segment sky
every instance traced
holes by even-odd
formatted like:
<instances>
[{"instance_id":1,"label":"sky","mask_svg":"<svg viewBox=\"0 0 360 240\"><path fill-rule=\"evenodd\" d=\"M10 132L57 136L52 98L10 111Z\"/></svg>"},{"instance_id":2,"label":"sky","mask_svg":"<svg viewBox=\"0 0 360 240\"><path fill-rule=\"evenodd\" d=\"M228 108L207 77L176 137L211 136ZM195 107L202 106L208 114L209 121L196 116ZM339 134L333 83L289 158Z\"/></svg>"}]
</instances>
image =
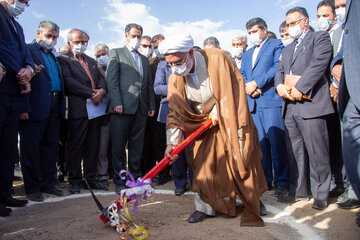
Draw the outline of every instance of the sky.
<instances>
[{"instance_id":1,"label":"sky","mask_svg":"<svg viewBox=\"0 0 360 240\"><path fill-rule=\"evenodd\" d=\"M124 30L126 25L133 22L142 25L144 32L143 34L152 36L159 33L168 36L179 33L188 33L192 35L195 45L202 46L205 39L210 36L215 36L219 40L222 49L230 50L232 37L242 32L246 32L245 23L252 18L261 17L266 21L269 31L273 31L279 38L278 27L285 19L286 11L295 6L305 7L309 13L310 23L316 30L316 7L320 0L191 0L112 0L29 0L30 7L26 8L24 13L19 16L17 20L22 26L25 34L26 42L30 42L36 38L36 31L40 22L44 20L49 20L59 25L60 29L60 34L56 48L66 44L68 31L73 28L78 28L84 30L90 35L90 39L87 54L93 57L93 50L95 45L101 42L107 44L110 49L125 46L125 35Z\"/></svg>"}]
</instances>

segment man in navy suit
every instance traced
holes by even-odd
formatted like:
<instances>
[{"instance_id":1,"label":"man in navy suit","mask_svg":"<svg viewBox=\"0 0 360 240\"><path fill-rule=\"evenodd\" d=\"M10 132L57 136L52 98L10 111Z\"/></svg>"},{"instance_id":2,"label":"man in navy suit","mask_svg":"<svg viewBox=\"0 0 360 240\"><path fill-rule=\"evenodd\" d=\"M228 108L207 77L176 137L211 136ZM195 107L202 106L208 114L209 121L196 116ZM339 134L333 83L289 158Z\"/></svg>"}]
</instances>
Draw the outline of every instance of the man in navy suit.
<instances>
[{"instance_id":1,"label":"man in navy suit","mask_svg":"<svg viewBox=\"0 0 360 240\"><path fill-rule=\"evenodd\" d=\"M54 180L56 177L56 163L58 159L59 149L59 123L60 119L64 114L64 101L63 82L59 64L52 52L57 40L59 33L59 28L55 23L48 21L42 21L39 26L36 39L27 46L36 65L36 74L32 83L32 91L25 97L22 108L20 127L21 164L24 182L25 192L29 200L36 201L44 201L41 192L57 195L63 195L62 191L54 187Z\"/></svg>"},{"instance_id":2,"label":"man in navy suit","mask_svg":"<svg viewBox=\"0 0 360 240\"><path fill-rule=\"evenodd\" d=\"M288 182L288 162L286 153L285 142L284 123L281 114L282 99L276 94L274 86L274 77L280 60L280 56L284 47L281 40L272 39L267 36L267 26L264 20L260 18L253 18L247 22L246 26L249 36L249 40L255 46L244 53L240 70L245 81L245 87L250 111L256 126L263 156L262 165L269 189L272 189L273 180L276 187L275 195L283 195L287 194Z\"/></svg>"},{"instance_id":3,"label":"man in navy suit","mask_svg":"<svg viewBox=\"0 0 360 240\"><path fill-rule=\"evenodd\" d=\"M11 197L10 190L13 181L15 160L17 155L17 138L19 122L21 100L24 94L30 92L30 80L35 73L33 60L26 46L22 27L14 18L21 14L28 3L28 0L9 0L0 2L0 61L6 70L6 74L0 82L0 216L8 216L12 210L3 206L17 207L23 206L28 202L25 200L18 200Z\"/></svg>"}]
</instances>

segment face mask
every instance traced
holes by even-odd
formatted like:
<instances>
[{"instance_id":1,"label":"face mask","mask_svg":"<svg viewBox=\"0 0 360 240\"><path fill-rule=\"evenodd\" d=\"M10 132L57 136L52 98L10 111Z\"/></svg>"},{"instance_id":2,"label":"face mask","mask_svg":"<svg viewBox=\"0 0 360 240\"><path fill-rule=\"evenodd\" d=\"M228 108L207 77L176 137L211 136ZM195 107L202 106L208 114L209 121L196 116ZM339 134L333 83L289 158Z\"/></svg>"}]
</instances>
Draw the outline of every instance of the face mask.
<instances>
[{"instance_id":1,"label":"face mask","mask_svg":"<svg viewBox=\"0 0 360 240\"><path fill-rule=\"evenodd\" d=\"M293 42L293 38L289 38L285 40L282 40L282 42L285 47L289 45Z\"/></svg>"},{"instance_id":2,"label":"face mask","mask_svg":"<svg viewBox=\"0 0 360 240\"><path fill-rule=\"evenodd\" d=\"M345 10L347 9L344 8L339 8L335 9L336 14L338 18L341 23L344 23L345 14Z\"/></svg>"},{"instance_id":3,"label":"face mask","mask_svg":"<svg viewBox=\"0 0 360 240\"><path fill-rule=\"evenodd\" d=\"M152 49L148 47L146 48L142 48L140 53L146 57L148 58L152 53Z\"/></svg>"},{"instance_id":4,"label":"face mask","mask_svg":"<svg viewBox=\"0 0 360 240\"><path fill-rule=\"evenodd\" d=\"M295 39L299 38L302 34L303 33L303 29L301 29L300 24L301 23L297 24L297 25L293 27L289 27L288 30L289 35L293 38Z\"/></svg>"},{"instance_id":5,"label":"face mask","mask_svg":"<svg viewBox=\"0 0 360 240\"><path fill-rule=\"evenodd\" d=\"M262 41L262 38L261 40L259 36L260 32L259 30L257 33L252 33L254 34L249 35L249 39L250 43L251 43L256 46L260 45Z\"/></svg>"},{"instance_id":6,"label":"face mask","mask_svg":"<svg viewBox=\"0 0 360 240\"><path fill-rule=\"evenodd\" d=\"M140 39L136 38L131 38L128 45L130 49L134 50L138 50L140 43Z\"/></svg>"},{"instance_id":7,"label":"face mask","mask_svg":"<svg viewBox=\"0 0 360 240\"><path fill-rule=\"evenodd\" d=\"M99 56L101 57L97 58L97 62L98 62L100 66L105 67L107 66L108 59L108 55L102 55L104 56Z\"/></svg>"},{"instance_id":8,"label":"face mask","mask_svg":"<svg viewBox=\"0 0 360 240\"><path fill-rule=\"evenodd\" d=\"M79 45L74 45L73 48L73 50L75 54L81 54L85 52L87 47L85 45L77 44Z\"/></svg>"},{"instance_id":9,"label":"face mask","mask_svg":"<svg viewBox=\"0 0 360 240\"><path fill-rule=\"evenodd\" d=\"M330 21L322 17L321 16L318 20L318 30L323 31L328 31L330 27L330 26L332 23L332 21Z\"/></svg>"},{"instance_id":10,"label":"face mask","mask_svg":"<svg viewBox=\"0 0 360 240\"><path fill-rule=\"evenodd\" d=\"M23 3L17 0L15 0L14 4L9 4L7 5L11 16L16 17L20 15L20 14L24 12L25 8L28 5L25 3Z\"/></svg>"},{"instance_id":11,"label":"face mask","mask_svg":"<svg viewBox=\"0 0 360 240\"><path fill-rule=\"evenodd\" d=\"M154 51L155 56L161 59L165 58L164 57L164 55L162 55L159 51L157 47Z\"/></svg>"},{"instance_id":12,"label":"face mask","mask_svg":"<svg viewBox=\"0 0 360 240\"><path fill-rule=\"evenodd\" d=\"M232 48L231 51L231 55L234 57L241 58L243 54L243 48L239 47L241 48Z\"/></svg>"},{"instance_id":13,"label":"face mask","mask_svg":"<svg viewBox=\"0 0 360 240\"><path fill-rule=\"evenodd\" d=\"M172 68L172 72L177 75L184 76L188 75L193 66L193 62L191 58L189 57L189 53L186 58L186 62L181 65L177 66L173 66Z\"/></svg>"},{"instance_id":14,"label":"face mask","mask_svg":"<svg viewBox=\"0 0 360 240\"><path fill-rule=\"evenodd\" d=\"M46 50L50 50L56 45L57 41L54 41L44 37L39 43L39 44L42 48Z\"/></svg>"}]
</instances>

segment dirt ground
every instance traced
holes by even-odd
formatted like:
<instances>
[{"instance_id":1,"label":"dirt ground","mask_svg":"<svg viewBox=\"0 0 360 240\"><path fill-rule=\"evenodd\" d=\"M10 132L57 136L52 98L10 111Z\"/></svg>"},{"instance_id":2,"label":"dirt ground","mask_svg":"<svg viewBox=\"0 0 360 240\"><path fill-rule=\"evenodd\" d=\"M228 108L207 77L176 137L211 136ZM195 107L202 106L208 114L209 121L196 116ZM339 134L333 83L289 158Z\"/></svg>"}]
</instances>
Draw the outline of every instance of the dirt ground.
<instances>
[{"instance_id":1,"label":"dirt ground","mask_svg":"<svg viewBox=\"0 0 360 240\"><path fill-rule=\"evenodd\" d=\"M260 228L246 227L239 227L242 207L238 207L239 212L237 217L231 218L220 214L201 223L189 224L186 219L194 210L194 201L192 193L188 191L184 196L175 196L173 192L174 186L171 181L164 185L156 188L155 194L147 201L140 204L137 214L131 211L133 220L137 225L145 226L149 233L149 239L204 239L208 240L223 239L335 239L360 239L360 229L355 223L355 214L358 210L343 210L336 207L334 203L330 204L328 208L323 211L319 211L311 208L312 201L303 201L290 205L280 203L276 201L273 195L273 191L266 192L262 199L268 210L268 215L264 217L265 227ZM0 239L5 240L15 239L38 240L59 239L66 240L99 239L106 240L119 239L116 232L109 223L105 224L98 218L100 213L88 191L82 189L80 194L57 197L45 194L46 200L41 203L30 202L26 208L14 208L10 217L0 218ZM114 193L114 186L112 183L109 191L94 191L103 205L107 206L112 200L116 200L119 196ZM18 180L15 184L16 197L23 197L23 191L22 182Z\"/></svg>"}]
</instances>

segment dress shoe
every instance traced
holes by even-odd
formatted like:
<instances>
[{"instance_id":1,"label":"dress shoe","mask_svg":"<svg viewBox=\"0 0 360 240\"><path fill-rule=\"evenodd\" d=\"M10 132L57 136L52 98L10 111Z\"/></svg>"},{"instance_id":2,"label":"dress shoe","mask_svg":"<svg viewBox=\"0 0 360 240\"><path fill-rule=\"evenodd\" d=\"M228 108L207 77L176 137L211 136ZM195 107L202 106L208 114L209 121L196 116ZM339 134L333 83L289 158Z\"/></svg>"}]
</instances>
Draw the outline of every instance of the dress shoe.
<instances>
[{"instance_id":1,"label":"dress shoe","mask_svg":"<svg viewBox=\"0 0 360 240\"><path fill-rule=\"evenodd\" d=\"M108 188L100 182L96 182L97 181L93 182L89 182L90 188L96 190L108 190ZM88 187L86 183L84 186L84 189L88 189Z\"/></svg>"},{"instance_id":2,"label":"dress shoe","mask_svg":"<svg viewBox=\"0 0 360 240\"><path fill-rule=\"evenodd\" d=\"M262 202L261 200L260 202L260 216L264 216L267 215L267 210L265 206Z\"/></svg>"},{"instance_id":3,"label":"dress shoe","mask_svg":"<svg viewBox=\"0 0 360 240\"><path fill-rule=\"evenodd\" d=\"M329 198L337 198L342 195L345 191L344 187L336 186L334 189L329 192Z\"/></svg>"},{"instance_id":4,"label":"dress shoe","mask_svg":"<svg viewBox=\"0 0 360 240\"><path fill-rule=\"evenodd\" d=\"M75 194L80 193L80 186L77 184L70 184L69 188L68 190L70 194Z\"/></svg>"},{"instance_id":5,"label":"dress shoe","mask_svg":"<svg viewBox=\"0 0 360 240\"><path fill-rule=\"evenodd\" d=\"M176 196L180 196L184 194L185 192L185 187L176 187L175 191L174 189L174 193Z\"/></svg>"},{"instance_id":6,"label":"dress shoe","mask_svg":"<svg viewBox=\"0 0 360 240\"><path fill-rule=\"evenodd\" d=\"M115 189L115 193L118 194L120 194L123 189L126 189L126 186L124 185L116 185Z\"/></svg>"},{"instance_id":7,"label":"dress shoe","mask_svg":"<svg viewBox=\"0 0 360 240\"><path fill-rule=\"evenodd\" d=\"M359 208L360 206L360 201L355 199L348 199L347 201L339 203L336 203L336 204L339 208L346 209L352 209Z\"/></svg>"},{"instance_id":8,"label":"dress shoe","mask_svg":"<svg viewBox=\"0 0 360 240\"><path fill-rule=\"evenodd\" d=\"M106 189L107 191L109 188L109 184L108 180L101 180L100 183L107 188Z\"/></svg>"},{"instance_id":9,"label":"dress shoe","mask_svg":"<svg viewBox=\"0 0 360 240\"><path fill-rule=\"evenodd\" d=\"M1 203L6 206L13 207L21 207L25 206L28 202L28 201L24 199L25 200L20 199L16 199L11 196L10 196L6 198L1 200L0 203Z\"/></svg>"},{"instance_id":10,"label":"dress shoe","mask_svg":"<svg viewBox=\"0 0 360 240\"><path fill-rule=\"evenodd\" d=\"M59 181L55 181L54 186L54 187L58 188L62 188L65 189L66 188L66 184L63 183Z\"/></svg>"},{"instance_id":11,"label":"dress shoe","mask_svg":"<svg viewBox=\"0 0 360 240\"><path fill-rule=\"evenodd\" d=\"M18 181L22 180L22 177L14 175L13 180L14 181Z\"/></svg>"},{"instance_id":12,"label":"dress shoe","mask_svg":"<svg viewBox=\"0 0 360 240\"><path fill-rule=\"evenodd\" d=\"M42 194L40 193L42 192L37 192L35 193L27 194L27 198L32 201L39 202L45 201L44 200L44 198Z\"/></svg>"},{"instance_id":13,"label":"dress shoe","mask_svg":"<svg viewBox=\"0 0 360 240\"><path fill-rule=\"evenodd\" d=\"M62 190L55 188L57 187L51 187L53 188L49 188L41 189L41 192L54 195L59 196L63 196L64 194Z\"/></svg>"},{"instance_id":14,"label":"dress shoe","mask_svg":"<svg viewBox=\"0 0 360 240\"><path fill-rule=\"evenodd\" d=\"M324 200L314 199L314 201L312 205L312 208L319 210L322 210L326 208L328 204L327 201L328 200Z\"/></svg>"},{"instance_id":15,"label":"dress shoe","mask_svg":"<svg viewBox=\"0 0 360 240\"><path fill-rule=\"evenodd\" d=\"M268 188L268 192L269 191L273 189L273 187L272 183L267 183Z\"/></svg>"},{"instance_id":16,"label":"dress shoe","mask_svg":"<svg viewBox=\"0 0 360 240\"><path fill-rule=\"evenodd\" d=\"M201 212L196 210L197 211L195 211L189 216L188 221L190 223L194 223L201 222L207 218L211 217L205 213Z\"/></svg>"},{"instance_id":17,"label":"dress shoe","mask_svg":"<svg viewBox=\"0 0 360 240\"><path fill-rule=\"evenodd\" d=\"M12 209L10 208L8 208L4 206L1 204L0 205L0 216L3 217L9 216L12 211Z\"/></svg>"},{"instance_id":18,"label":"dress shoe","mask_svg":"<svg viewBox=\"0 0 360 240\"><path fill-rule=\"evenodd\" d=\"M295 196L291 196L291 195L286 196L278 195L277 197L277 201L284 203L295 203Z\"/></svg>"},{"instance_id":19,"label":"dress shoe","mask_svg":"<svg viewBox=\"0 0 360 240\"><path fill-rule=\"evenodd\" d=\"M283 196L283 197L287 196L289 191L285 188L280 186L277 186L274 193L274 196Z\"/></svg>"},{"instance_id":20,"label":"dress shoe","mask_svg":"<svg viewBox=\"0 0 360 240\"><path fill-rule=\"evenodd\" d=\"M153 181L154 182L156 186L160 186L163 185L168 182L168 178L166 177L162 177L156 176Z\"/></svg>"}]
</instances>

